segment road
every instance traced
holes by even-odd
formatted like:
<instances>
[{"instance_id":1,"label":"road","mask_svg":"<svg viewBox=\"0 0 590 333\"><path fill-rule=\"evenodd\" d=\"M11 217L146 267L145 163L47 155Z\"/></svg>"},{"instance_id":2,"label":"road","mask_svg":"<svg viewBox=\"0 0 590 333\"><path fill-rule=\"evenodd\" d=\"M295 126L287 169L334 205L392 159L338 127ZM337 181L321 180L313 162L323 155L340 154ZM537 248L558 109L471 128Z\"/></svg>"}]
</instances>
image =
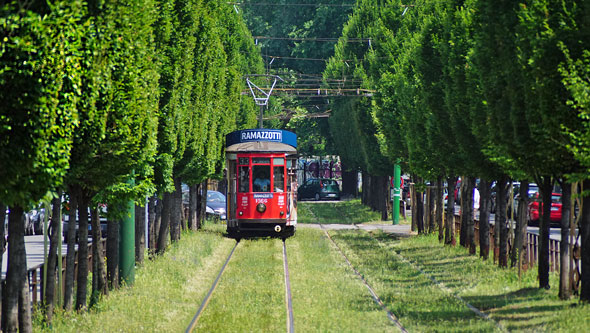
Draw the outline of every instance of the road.
<instances>
[{"instance_id":1,"label":"road","mask_svg":"<svg viewBox=\"0 0 590 333\"><path fill-rule=\"evenodd\" d=\"M25 241L27 257L27 268L29 269L39 265L44 262L44 242L43 235L33 235L29 236L25 236ZM7 252L3 253L2 266L2 279L4 279L6 274L7 266ZM67 250L67 244L62 244L62 255L65 255Z\"/></svg>"}]
</instances>

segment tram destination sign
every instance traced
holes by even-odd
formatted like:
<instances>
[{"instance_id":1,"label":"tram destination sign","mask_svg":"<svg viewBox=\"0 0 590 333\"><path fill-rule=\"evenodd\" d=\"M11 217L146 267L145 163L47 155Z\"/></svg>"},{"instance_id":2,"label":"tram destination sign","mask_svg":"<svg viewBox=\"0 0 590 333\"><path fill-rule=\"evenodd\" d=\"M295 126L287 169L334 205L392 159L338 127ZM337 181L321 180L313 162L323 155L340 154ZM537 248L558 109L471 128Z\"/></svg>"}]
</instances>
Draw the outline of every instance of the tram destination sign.
<instances>
[{"instance_id":1,"label":"tram destination sign","mask_svg":"<svg viewBox=\"0 0 590 333\"><path fill-rule=\"evenodd\" d=\"M286 130L266 129L248 129L246 130L241 130L230 133L226 136L226 147L235 144L260 141L283 143L297 148L297 138L296 134Z\"/></svg>"},{"instance_id":2,"label":"tram destination sign","mask_svg":"<svg viewBox=\"0 0 590 333\"><path fill-rule=\"evenodd\" d=\"M241 142L256 141L263 141L282 142L282 132L277 130L254 130L252 131L242 131L241 136Z\"/></svg>"}]
</instances>

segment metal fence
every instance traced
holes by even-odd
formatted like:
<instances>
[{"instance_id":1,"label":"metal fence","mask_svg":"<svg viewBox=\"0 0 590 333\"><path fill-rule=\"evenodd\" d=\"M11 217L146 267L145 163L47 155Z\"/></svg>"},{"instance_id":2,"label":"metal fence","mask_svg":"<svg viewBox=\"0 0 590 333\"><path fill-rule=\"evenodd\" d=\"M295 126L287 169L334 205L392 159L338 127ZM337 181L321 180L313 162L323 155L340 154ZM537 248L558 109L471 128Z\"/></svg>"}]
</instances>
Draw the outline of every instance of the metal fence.
<instances>
[{"instance_id":1,"label":"metal fence","mask_svg":"<svg viewBox=\"0 0 590 333\"><path fill-rule=\"evenodd\" d=\"M44 293L43 288L43 278L44 264L41 264L28 269L28 278L31 300L34 310L39 302L43 302L43 297ZM65 286L66 258L64 254L61 259L62 260L61 271L62 291ZM88 268L90 273L92 270L92 262L93 258L92 253L92 243L88 243ZM78 251L76 250L75 254L74 279L76 279L78 270ZM106 240L104 237L101 241L102 245L103 259L106 255Z\"/></svg>"},{"instance_id":2,"label":"metal fence","mask_svg":"<svg viewBox=\"0 0 590 333\"><path fill-rule=\"evenodd\" d=\"M523 266L525 269L533 267L538 261L539 245L539 235L533 233L527 232L525 239L526 244L524 256L525 260ZM559 271L560 259L560 240L550 239L549 242L549 259L550 271ZM490 224L490 246L495 247L495 241L494 224ZM456 233L459 233L461 226L460 215L455 215L454 221ZM479 221L475 219L475 241L478 246L479 244ZM580 267L580 258L574 254L573 266L572 268ZM498 254L498 248L493 248L493 253ZM508 241L508 248L512 247L510 238ZM573 249L571 252L574 253Z\"/></svg>"}]
</instances>

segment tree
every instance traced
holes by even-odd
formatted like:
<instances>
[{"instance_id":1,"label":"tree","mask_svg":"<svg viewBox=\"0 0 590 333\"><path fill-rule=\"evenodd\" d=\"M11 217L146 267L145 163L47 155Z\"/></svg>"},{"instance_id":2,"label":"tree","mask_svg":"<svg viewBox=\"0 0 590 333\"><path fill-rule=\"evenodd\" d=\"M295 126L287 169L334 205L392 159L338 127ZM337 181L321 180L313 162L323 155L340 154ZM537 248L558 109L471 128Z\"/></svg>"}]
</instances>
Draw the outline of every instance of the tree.
<instances>
[{"instance_id":1,"label":"tree","mask_svg":"<svg viewBox=\"0 0 590 333\"><path fill-rule=\"evenodd\" d=\"M9 219L9 262L6 280L6 295L3 309L3 329L7 331L32 331L31 323L26 258L24 243L24 227L21 220L23 212L46 195L50 191L60 186L68 168L73 132L77 124L77 100L80 85L79 60L79 39L82 8L80 1L57 1L51 5L35 1L24 4L14 1L3 6L0 10L3 23L0 27L0 37L3 41L0 48L0 85L5 93L1 94L0 123L0 201L12 207Z\"/></svg>"}]
</instances>

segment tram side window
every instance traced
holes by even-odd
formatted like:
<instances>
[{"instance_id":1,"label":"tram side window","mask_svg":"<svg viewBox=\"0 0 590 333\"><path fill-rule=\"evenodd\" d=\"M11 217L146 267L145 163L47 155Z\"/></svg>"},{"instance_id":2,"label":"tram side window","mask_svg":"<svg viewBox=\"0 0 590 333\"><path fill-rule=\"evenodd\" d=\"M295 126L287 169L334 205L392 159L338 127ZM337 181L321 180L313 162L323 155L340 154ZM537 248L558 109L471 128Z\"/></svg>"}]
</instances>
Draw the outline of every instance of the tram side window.
<instances>
[{"instance_id":1,"label":"tram side window","mask_svg":"<svg viewBox=\"0 0 590 333\"><path fill-rule=\"evenodd\" d=\"M249 185L250 181L249 176L249 167L247 166L239 166L239 192L249 192Z\"/></svg>"},{"instance_id":2,"label":"tram side window","mask_svg":"<svg viewBox=\"0 0 590 333\"><path fill-rule=\"evenodd\" d=\"M253 184L253 192L270 192L270 165L253 165L253 175L254 179Z\"/></svg>"},{"instance_id":3,"label":"tram side window","mask_svg":"<svg viewBox=\"0 0 590 333\"><path fill-rule=\"evenodd\" d=\"M273 180L274 192L284 192L284 167L282 166L275 166L273 169Z\"/></svg>"}]
</instances>

